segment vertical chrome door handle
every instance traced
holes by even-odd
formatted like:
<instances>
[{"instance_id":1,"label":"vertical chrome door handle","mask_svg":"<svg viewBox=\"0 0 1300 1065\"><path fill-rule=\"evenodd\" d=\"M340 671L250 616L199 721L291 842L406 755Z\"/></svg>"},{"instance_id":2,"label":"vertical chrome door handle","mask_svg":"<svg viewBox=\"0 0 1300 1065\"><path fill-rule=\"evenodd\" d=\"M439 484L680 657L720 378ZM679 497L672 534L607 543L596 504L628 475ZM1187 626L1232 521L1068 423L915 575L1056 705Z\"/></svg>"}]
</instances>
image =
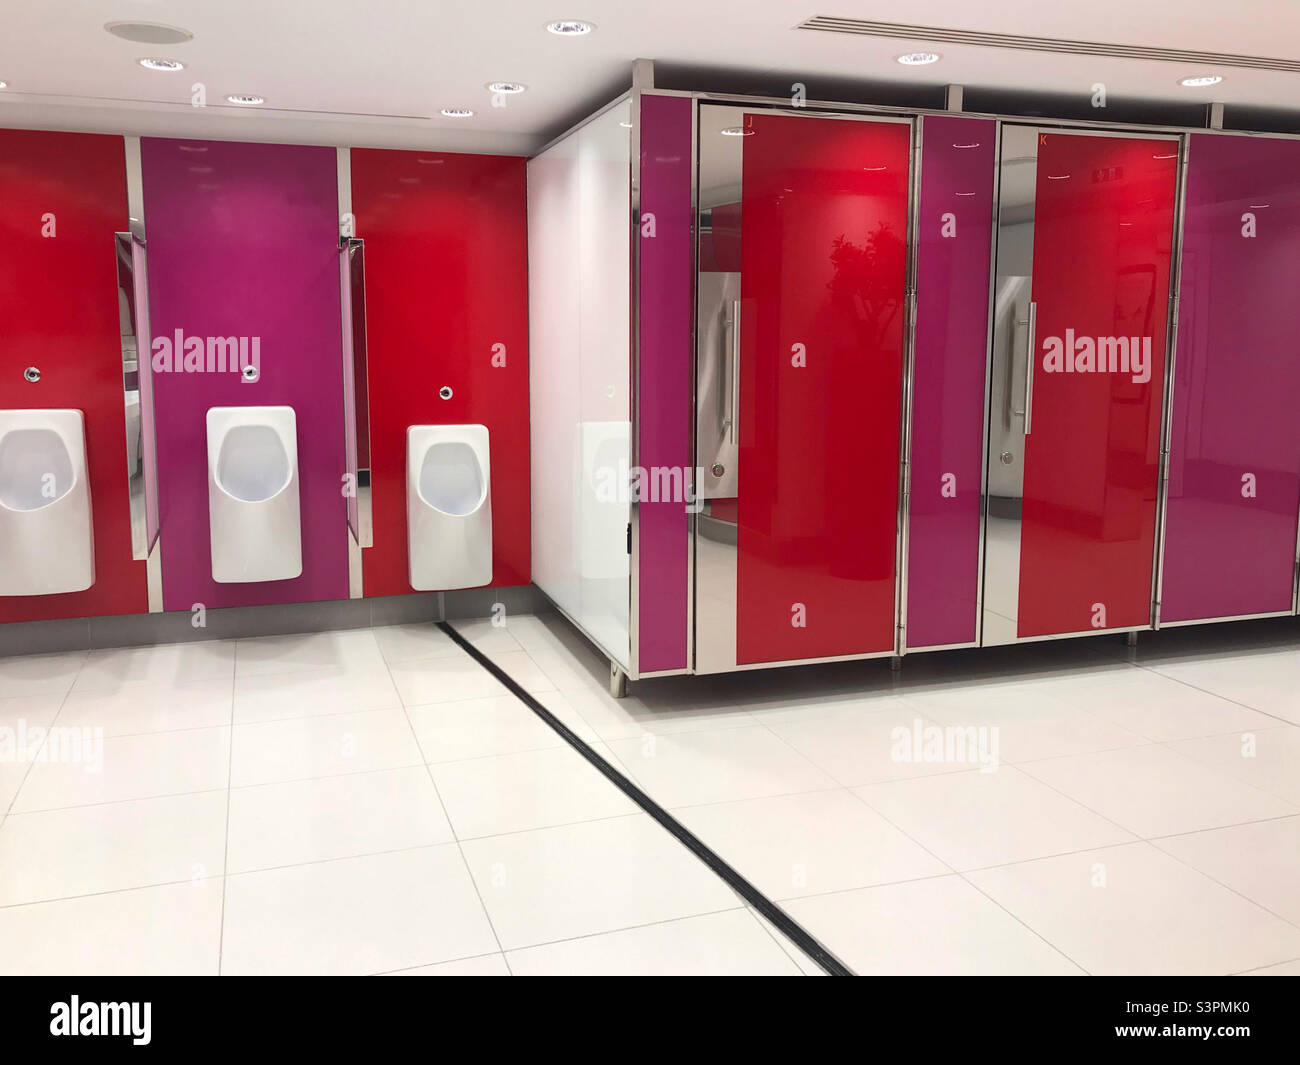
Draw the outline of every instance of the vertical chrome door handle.
<instances>
[{"instance_id":1,"label":"vertical chrome door handle","mask_svg":"<svg viewBox=\"0 0 1300 1065\"><path fill-rule=\"evenodd\" d=\"M1036 322L1037 306L1035 301L1029 302L1027 334L1025 399L1024 404L1024 433L1027 437L1031 433L1034 372L1036 358Z\"/></svg>"},{"instance_id":2,"label":"vertical chrome door handle","mask_svg":"<svg viewBox=\"0 0 1300 1065\"><path fill-rule=\"evenodd\" d=\"M741 300L734 300L730 302L731 324L729 358L730 370L730 382L728 416L727 421L729 442L735 444L737 438L736 425L738 413L739 385L740 326Z\"/></svg>"}]
</instances>

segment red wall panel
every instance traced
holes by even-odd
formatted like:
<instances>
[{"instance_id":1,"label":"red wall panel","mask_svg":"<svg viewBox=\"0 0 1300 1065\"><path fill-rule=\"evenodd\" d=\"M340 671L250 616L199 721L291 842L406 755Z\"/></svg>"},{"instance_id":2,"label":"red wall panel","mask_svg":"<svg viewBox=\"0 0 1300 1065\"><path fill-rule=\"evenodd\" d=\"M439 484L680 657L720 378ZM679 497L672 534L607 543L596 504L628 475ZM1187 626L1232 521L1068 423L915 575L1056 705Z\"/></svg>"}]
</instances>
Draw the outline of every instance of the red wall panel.
<instances>
[{"instance_id":1,"label":"red wall panel","mask_svg":"<svg viewBox=\"0 0 1300 1065\"><path fill-rule=\"evenodd\" d=\"M1038 306L1032 404L1032 431L1026 440L1019 596L1019 636L1031 636L1149 624L1177 158L1176 141L1055 134L1039 135L1032 294ZM1046 372L1053 345L1069 348L1071 335L1077 343L1100 338L1136 338L1149 346L1149 363L1141 373L1073 369Z\"/></svg>"},{"instance_id":2,"label":"red wall panel","mask_svg":"<svg viewBox=\"0 0 1300 1065\"><path fill-rule=\"evenodd\" d=\"M418 424L483 424L489 429L493 544L493 586L521 585L530 581L530 535L526 179L524 158L355 148L351 153L353 207L358 235L365 243L373 547L364 552L364 593L369 596L409 593L405 477L407 427ZM443 384L454 390L450 401L438 398Z\"/></svg>"},{"instance_id":3,"label":"red wall panel","mask_svg":"<svg viewBox=\"0 0 1300 1065\"><path fill-rule=\"evenodd\" d=\"M84 592L50 596L0 598L0 622L122 614L147 611L145 563L132 561L121 345L113 233L127 230L128 216L123 138L114 136L0 129L0 324L0 408L72 408L84 411L95 545L95 584ZM23 369L31 364L42 370L41 380L35 385L24 382ZM53 216L53 236L42 236L46 215Z\"/></svg>"},{"instance_id":4,"label":"red wall panel","mask_svg":"<svg viewBox=\"0 0 1300 1065\"><path fill-rule=\"evenodd\" d=\"M755 132L744 141L737 599L737 661L751 663L886 651L894 646L898 461L908 199L909 125L746 114L744 123ZM803 345L807 365L794 365L794 345Z\"/></svg>"}]
</instances>

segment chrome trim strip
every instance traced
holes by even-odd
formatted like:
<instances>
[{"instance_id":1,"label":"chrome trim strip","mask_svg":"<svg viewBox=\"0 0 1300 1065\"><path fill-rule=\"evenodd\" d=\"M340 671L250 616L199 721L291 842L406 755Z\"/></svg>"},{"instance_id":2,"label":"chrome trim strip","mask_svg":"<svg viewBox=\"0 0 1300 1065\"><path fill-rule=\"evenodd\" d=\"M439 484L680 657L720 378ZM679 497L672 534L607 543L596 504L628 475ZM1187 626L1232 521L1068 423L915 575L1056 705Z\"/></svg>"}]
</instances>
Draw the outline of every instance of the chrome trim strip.
<instances>
[{"instance_id":1,"label":"chrome trim strip","mask_svg":"<svg viewBox=\"0 0 1300 1065\"><path fill-rule=\"evenodd\" d=\"M1153 629L1161 628L1160 616L1164 571L1164 551L1166 535L1169 477L1172 443L1174 389L1181 288L1183 243L1186 211L1186 196L1190 154L1190 136L1183 136L1180 148L1171 257L1170 286L1167 308L1167 337L1162 418L1161 446L1158 459L1156 534L1154 547L1151 621Z\"/></svg>"},{"instance_id":2,"label":"chrome trim strip","mask_svg":"<svg viewBox=\"0 0 1300 1065\"><path fill-rule=\"evenodd\" d=\"M986 349L984 403L981 449L981 471L979 540L976 546L978 558L975 634L973 645L962 644L956 646L982 646L985 574L985 542L987 527L989 492L989 446L992 394L994 319L1001 182L1002 124L994 123L995 144L992 171L992 201L988 283L988 302L986 316Z\"/></svg>"},{"instance_id":3,"label":"chrome trim strip","mask_svg":"<svg viewBox=\"0 0 1300 1065\"><path fill-rule=\"evenodd\" d=\"M907 259L905 278L905 310L900 391L899 459L896 527L894 655L905 655L906 635L910 517L910 496L914 384L915 336L917 320L917 293L920 197L923 137L922 121L917 119L912 122L909 155Z\"/></svg>"},{"instance_id":4,"label":"chrome trim strip","mask_svg":"<svg viewBox=\"0 0 1300 1065\"><path fill-rule=\"evenodd\" d=\"M687 449L691 467L683 473L682 484L689 487L687 511L687 638L685 666L678 672L689 673L694 670L696 630L696 557L695 542L696 523L703 504L698 494L703 488L695 481L698 462L696 454L695 414L698 400L697 389L697 344L698 324L697 303L699 219L699 190L698 171L699 149L699 105L691 103L691 138L690 237L691 259L689 270L690 296L689 423L691 427ZM738 347L738 321L735 332Z\"/></svg>"},{"instance_id":5,"label":"chrome trim strip","mask_svg":"<svg viewBox=\"0 0 1300 1065\"><path fill-rule=\"evenodd\" d=\"M630 201L629 330L629 408L630 422L629 445L630 467L635 470L640 464L640 407L641 391L639 387L640 355L640 295L641 291L640 240L641 133L642 125L641 102L644 88L635 76L642 68L635 66L632 88L626 97L630 102ZM627 678L633 681L639 679L639 501L637 492L631 492L629 504L629 536L631 553L629 563L629 641ZM580 128L617 105L625 97L621 96L574 129Z\"/></svg>"},{"instance_id":6,"label":"chrome trim strip","mask_svg":"<svg viewBox=\"0 0 1300 1065\"><path fill-rule=\"evenodd\" d=\"M1177 621L1165 622L1160 625L1161 629L1177 628L1236 621L1243 621L1292 616L1292 611L1269 612L1191 619Z\"/></svg>"},{"instance_id":7,"label":"chrome trim strip","mask_svg":"<svg viewBox=\"0 0 1300 1065\"><path fill-rule=\"evenodd\" d=\"M1038 128L1070 130L1082 132L1095 131L1100 135L1127 133L1140 137L1165 134L1175 137L1192 132L1291 140L1300 140L1300 134L1293 134L1236 129L1214 129L1203 126L1179 126L1156 123L1127 123L1088 119L1072 119L962 110L961 116L992 120L1010 124L1031 124ZM945 108L875 104L858 104L839 101L807 100L799 110L816 109L832 113L887 115L918 117L930 115L951 117L953 113ZM702 102L733 103L751 108L791 109L788 100L780 97L687 90L657 89L656 94L692 98Z\"/></svg>"}]
</instances>

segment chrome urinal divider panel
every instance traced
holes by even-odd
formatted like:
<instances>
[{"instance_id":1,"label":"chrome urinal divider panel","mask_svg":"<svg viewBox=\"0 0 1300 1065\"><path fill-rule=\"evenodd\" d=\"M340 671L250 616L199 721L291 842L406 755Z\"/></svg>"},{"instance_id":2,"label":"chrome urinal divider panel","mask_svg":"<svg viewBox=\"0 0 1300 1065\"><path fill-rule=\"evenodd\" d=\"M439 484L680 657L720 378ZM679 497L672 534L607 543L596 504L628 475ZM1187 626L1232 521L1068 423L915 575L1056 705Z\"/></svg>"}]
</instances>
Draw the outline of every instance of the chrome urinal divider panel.
<instances>
[{"instance_id":1,"label":"chrome urinal divider panel","mask_svg":"<svg viewBox=\"0 0 1300 1065\"><path fill-rule=\"evenodd\" d=\"M350 273L351 245L356 236L351 187L350 148L340 147L336 149L336 173L338 240L340 260L340 330L344 386L346 474L354 479L350 489L357 494L358 528L353 529L350 511L344 524L347 540L350 599L363 597L363 567L360 511L362 506L360 472L357 466L357 433L360 427L355 406L359 393L355 380L355 354L352 348L353 315L351 306ZM352 382L352 396L347 395L347 382Z\"/></svg>"},{"instance_id":2,"label":"chrome urinal divider panel","mask_svg":"<svg viewBox=\"0 0 1300 1065\"><path fill-rule=\"evenodd\" d=\"M156 454L145 452L157 445L144 434L146 396L141 385L141 374L151 374L149 340L146 237L140 139L137 135L124 137L124 152L129 231L115 233L115 251L119 292L118 298L123 361L123 380L132 560L145 562L148 612L162 613L161 533L158 524L158 500L149 498L147 468L157 469ZM151 540L149 533L150 518L155 530ZM145 341L143 354L138 341L143 337ZM135 410L133 429L132 406Z\"/></svg>"},{"instance_id":3,"label":"chrome urinal divider panel","mask_svg":"<svg viewBox=\"0 0 1300 1065\"><path fill-rule=\"evenodd\" d=\"M1178 171L1171 262L1167 338L1162 415L1161 443L1158 466L1158 487L1151 609L1151 628L1157 631L1161 626L1160 615L1164 570L1164 557L1173 425L1173 405L1180 308L1182 265L1182 251L1186 213L1186 195L1190 153L1190 136L1184 135L1180 140L1180 155Z\"/></svg>"}]
</instances>

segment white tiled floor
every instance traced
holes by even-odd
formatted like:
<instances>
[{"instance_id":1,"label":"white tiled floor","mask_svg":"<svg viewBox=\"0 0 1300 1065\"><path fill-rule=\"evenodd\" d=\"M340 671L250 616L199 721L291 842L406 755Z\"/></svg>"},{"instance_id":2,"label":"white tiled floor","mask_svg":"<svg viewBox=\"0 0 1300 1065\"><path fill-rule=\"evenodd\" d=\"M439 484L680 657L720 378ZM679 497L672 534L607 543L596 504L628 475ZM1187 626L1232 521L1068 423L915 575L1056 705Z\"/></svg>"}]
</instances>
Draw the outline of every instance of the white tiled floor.
<instances>
[{"instance_id":1,"label":"white tiled floor","mask_svg":"<svg viewBox=\"0 0 1300 1065\"><path fill-rule=\"evenodd\" d=\"M69 762L0 762L0 971L12 973L400 973L437 975L566 972L787 973L812 965L757 919L734 893L439 629L416 626L0 660L0 726L104 728L102 772ZM578 712L586 688L567 698L552 679L575 681L562 649L526 651L511 631L471 624L467 630L561 719L617 765L618 758Z\"/></svg>"},{"instance_id":2,"label":"white tiled floor","mask_svg":"<svg viewBox=\"0 0 1300 1065\"><path fill-rule=\"evenodd\" d=\"M0 660L0 725L104 727L103 772L53 763L0 763L0 967L5 972L391 973L409 975L572 973L817 973L817 967L434 625ZM910 657L896 676L881 661L636 683L625 701L607 696L605 662L557 616L456 624L457 628L561 720L859 973L1296 973L1300 961L1300 656L1281 627L1162 632L1129 653L1114 639ZM894 731L939 727L996 735L997 767L986 773L965 762L899 759Z\"/></svg>"},{"instance_id":3,"label":"white tiled floor","mask_svg":"<svg viewBox=\"0 0 1300 1065\"><path fill-rule=\"evenodd\" d=\"M559 618L512 620L509 633L541 665L548 663L557 688L642 788L857 971L877 973L1284 972L1300 958L1300 733L1299 722L1300 654L1274 646L1296 634L1265 626L1144 634L1135 653L1114 638L909 657L896 677L879 661L713 677L671 678L634 684L629 699L605 694L605 662ZM892 746L895 728L993 729L998 739L997 769L984 773L966 763L897 760Z\"/></svg>"}]
</instances>

